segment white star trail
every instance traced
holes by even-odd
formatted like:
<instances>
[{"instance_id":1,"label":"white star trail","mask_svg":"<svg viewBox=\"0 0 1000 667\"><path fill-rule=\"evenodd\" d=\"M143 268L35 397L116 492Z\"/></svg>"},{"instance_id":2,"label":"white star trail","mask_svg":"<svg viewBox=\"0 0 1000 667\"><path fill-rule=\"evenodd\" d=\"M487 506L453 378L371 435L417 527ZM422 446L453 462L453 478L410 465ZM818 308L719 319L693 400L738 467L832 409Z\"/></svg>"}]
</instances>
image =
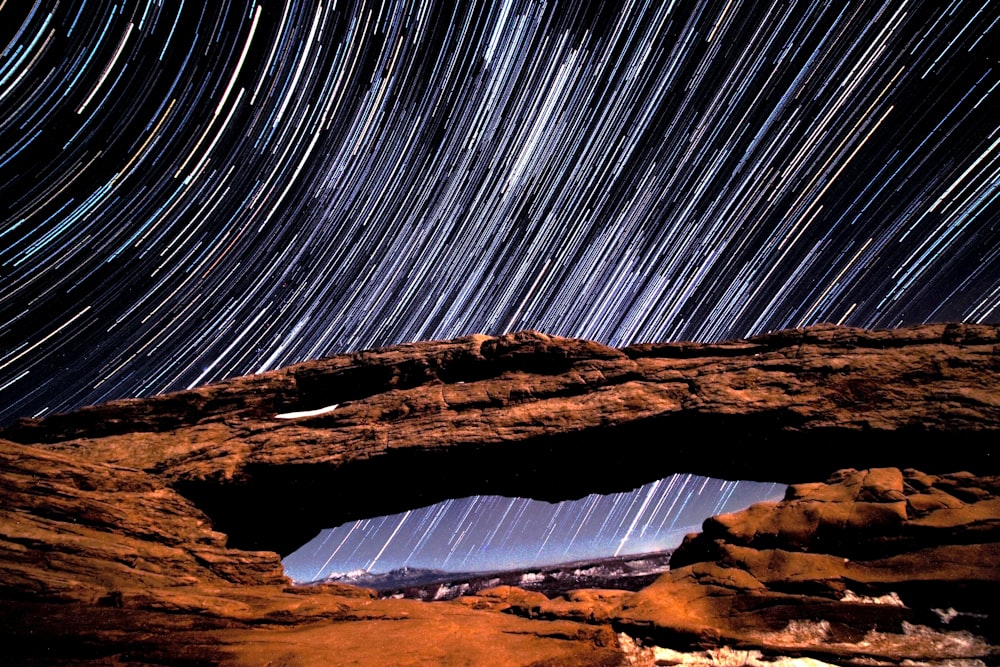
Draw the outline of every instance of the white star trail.
<instances>
[{"instance_id":1,"label":"white star trail","mask_svg":"<svg viewBox=\"0 0 1000 667\"><path fill-rule=\"evenodd\" d=\"M827 321L872 328L942 320L1000 322L1000 62L995 55L1000 7L984 0L949 3L704 0L653 3L356 1L226 0L212 4L150 0L37 0L0 6L0 424L125 396L146 396L337 353L405 342L530 328L620 345L641 341L718 340ZM353 527L377 544L357 565L440 551L455 562L478 563L483 553L579 553L599 534L610 551L669 529L699 497L691 483L670 480L653 495L624 494L547 514L508 501L482 502L482 514L460 501L400 526L387 519ZM746 485L715 487L701 495L743 499ZM529 516L543 528L529 546L517 538ZM311 570L340 567L338 558L316 554Z\"/></svg>"},{"instance_id":2,"label":"white star trail","mask_svg":"<svg viewBox=\"0 0 1000 667\"><path fill-rule=\"evenodd\" d=\"M301 581L313 581L358 570L382 572L404 567L442 568L451 562L451 569L461 571L486 571L521 566L552 564L612 555L644 553L677 546L684 534L697 530L705 517L741 508L752 502L780 498L783 485L751 482L729 482L691 476L677 476L646 485L632 493L588 496L584 499L553 504L521 498L511 499L483 496L458 499L365 523L353 522L325 531L284 560L289 575ZM662 502L652 506L652 499L680 500L685 507L676 512L673 501L667 509ZM622 525L609 525L604 518L614 515L624 520ZM637 512L626 511L637 497L644 506ZM639 525L660 527L639 533ZM513 528L501 535L502 523ZM409 532L401 529L405 522L413 528ZM734 492L739 485L741 493L738 498ZM697 483L701 491L691 489Z\"/></svg>"}]
</instances>

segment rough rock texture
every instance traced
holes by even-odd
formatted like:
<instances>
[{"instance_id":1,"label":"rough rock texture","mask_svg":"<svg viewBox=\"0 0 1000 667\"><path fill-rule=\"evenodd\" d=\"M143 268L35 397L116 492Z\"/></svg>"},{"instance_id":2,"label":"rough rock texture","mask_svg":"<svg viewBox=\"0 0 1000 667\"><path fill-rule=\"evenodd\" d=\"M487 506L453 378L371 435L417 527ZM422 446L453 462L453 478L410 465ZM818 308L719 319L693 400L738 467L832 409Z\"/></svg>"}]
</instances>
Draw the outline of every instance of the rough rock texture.
<instances>
[{"instance_id":1,"label":"rough rock texture","mask_svg":"<svg viewBox=\"0 0 1000 667\"><path fill-rule=\"evenodd\" d=\"M526 332L499 337L473 336L452 341L420 343L330 358L151 399L119 401L41 420L24 420L0 432L8 440L153 473L199 505L236 548L291 553L323 527L366 516L392 513L454 497L489 493L555 500L629 489L679 471L719 477L793 482L824 478L839 467L908 466L931 472L997 471L992 449L1000 436L1000 326L953 324L873 332L832 326L782 332L731 343L638 345L619 350L591 342ZM332 411L288 420L277 416L335 406ZM615 442L615 457L607 456L607 442ZM705 442L720 443L706 456ZM803 442L809 442L809 456L802 456ZM912 447L918 437L929 447Z\"/></svg>"},{"instance_id":2,"label":"rough rock texture","mask_svg":"<svg viewBox=\"0 0 1000 667\"><path fill-rule=\"evenodd\" d=\"M455 604L432 605L408 600L375 600L373 591L338 585L293 587L285 577L277 553L227 549L225 535L212 530L206 515L158 478L137 470L99 463L0 440L0 643L4 664L73 665L85 664L376 665L585 665L603 667L619 664L618 642L611 628L555 619L541 622Z\"/></svg>"},{"instance_id":3,"label":"rough rock texture","mask_svg":"<svg viewBox=\"0 0 1000 667\"><path fill-rule=\"evenodd\" d=\"M177 664L322 664L333 650L348 664L618 664L623 654L615 630L649 641L701 647L726 644L857 661L971 657L992 660L985 640L938 632L955 628L995 641L1000 503L993 450L1000 439L1000 326L932 325L881 333L825 326L728 343L643 345L620 349L530 332L409 345L327 359L170 395L111 403L41 420L24 420L0 431L0 640L16 661L41 664L129 661ZM516 589L498 589L452 603L375 600L370 592L346 587L290 588L277 559L332 524L470 494L505 493L554 500L633 487L674 472L792 482L827 479L825 483L795 484L783 502L709 520L676 554L673 570L642 592L578 591L554 600Z\"/></svg>"},{"instance_id":4,"label":"rough rock texture","mask_svg":"<svg viewBox=\"0 0 1000 667\"><path fill-rule=\"evenodd\" d=\"M226 548L226 535L213 531L207 517L183 497L156 478L131 469L84 461L72 457L0 440L0 526L4 527L0 535L0 585L6 593L16 592L25 599L120 604L123 596L141 595L190 583L219 584L286 584L281 561L274 552L246 552Z\"/></svg>"},{"instance_id":5,"label":"rough rock texture","mask_svg":"<svg viewBox=\"0 0 1000 667\"><path fill-rule=\"evenodd\" d=\"M721 642L847 658L869 656L892 660L982 657L991 653L983 639L945 650L913 635L906 642L903 631L916 625L941 634L968 631L992 641L1000 638L997 626L1000 590L1000 479L963 473L932 476L910 469L839 470L827 482L793 485L781 502L757 504L743 511L707 519L700 534L689 535L671 559L671 571L609 613L621 624L652 637L701 645ZM881 648L869 638L874 632L896 638ZM797 637L788 629L809 621L813 631Z\"/></svg>"},{"instance_id":6,"label":"rough rock texture","mask_svg":"<svg viewBox=\"0 0 1000 667\"><path fill-rule=\"evenodd\" d=\"M612 626L648 644L676 648L736 647L763 650L773 655L805 655L839 664L894 664L907 659L924 664L947 660L998 660L1000 652L992 647L1000 638L997 620L1000 595L1000 477L977 477L967 473L932 476L910 469L839 470L827 482L792 485L783 501L758 504L739 512L707 519L701 533L690 535L672 557L672 570L638 593L619 591L576 591L557 599L507 586L487 590L461 601L472 608L505 611L528 618L574 620Z\"/></svg>"}]
</instances>

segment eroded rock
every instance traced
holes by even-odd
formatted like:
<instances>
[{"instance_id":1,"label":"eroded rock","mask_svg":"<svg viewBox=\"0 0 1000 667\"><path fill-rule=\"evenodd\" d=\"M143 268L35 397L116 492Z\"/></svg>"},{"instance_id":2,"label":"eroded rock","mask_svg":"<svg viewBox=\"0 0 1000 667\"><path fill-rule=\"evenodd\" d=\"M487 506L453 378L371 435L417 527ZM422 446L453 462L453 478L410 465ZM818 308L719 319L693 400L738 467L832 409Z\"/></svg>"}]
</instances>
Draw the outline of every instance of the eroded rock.
<instances>
[{"instance_id":1,"label":"eroded rock","mask_svg":"<svg viewBox=\"0 0 1000 667\"><path fill-rule=\"evenodd\" d=\"M819 656L832 655L843 661L873 656L888 659L936 660L993 656L988 642L998 639L996 616L1000 591L1000 509L997 505L1000 478L960 474L932 476L911 469L846 470L835 472L826 483L790 486L786 499L707 520L702 533L689 535L671 559L671 570L652 585L626 599L612 615L630 634L696 646L729 643L778 652L793 649ZM805 621L823 626L822 636L793 642L787 629ZM952 499L938 503L910 505L910 496ZM969 642L956 642L955 633L971 631ZM943 490L963 488L964 502ZM931 611L952 609L951 619Z\"/></svg>"},{"instance_id":2,"label":"eroded rock","mask_svg":"<svg viewBox=\"0 0 1000 667\"><path fill-rule=\"evenodd\" d=\"M400 664L448 664L496 645L492 664L617 664L624 654L613 630L663 646L759 651L862 664L935 658L992 660L1000 561L1000 485L992 452L1000 434L1000 326L932 325L877 333L827 326L720 344L639 345L621 349L531 332L409 345L336 357L165 396L119 401L41 420L25 420L0 431L0 635L18 659L70 664L123 661L244 664L264 660L322 664L332 650ZM554 500L628 489L675 472L795 483L782 501L711 519L676 552L674 569L640 592L578 591L553 600L517 589L497 589L451 603L376 600L371 592L347 587L290 588L277 553L288 553L325 526L466 495L496 493ZM386 635L401 638L377 647Z\"/></svg>"},{"instance_id":3,"label":"eroded rock","mask_svg":"<svg viewBox=\"0 0 1000 667\"><path fill-rule=\"evenodd\" d=\"M876 332L824 325L720 344L648 344L615 349L595 343L530 332L414 344L339 356L163 396L118 401L40 420L23 420L0 432L8 440L151 473L196 503L237 548L289 553L311 538L317 529L368 516L390 514L454 497L483 494L529 497L552 501L627 490L680 471L732 479L796 482L824 478L838 468L912 467L932 473L959 471L998 472L990 453L1000 434L1000 326L960 324ZM318 410L318 414L288 420L278 416ZM380 493L371 478L396 492ZM608 442L615 442L615 457L606 456ZM718 443L707 457L704 442ZM909 446L917 437L929 447ZM879 503L871 511L891 512Z\"/></svg>"}]
</instances>

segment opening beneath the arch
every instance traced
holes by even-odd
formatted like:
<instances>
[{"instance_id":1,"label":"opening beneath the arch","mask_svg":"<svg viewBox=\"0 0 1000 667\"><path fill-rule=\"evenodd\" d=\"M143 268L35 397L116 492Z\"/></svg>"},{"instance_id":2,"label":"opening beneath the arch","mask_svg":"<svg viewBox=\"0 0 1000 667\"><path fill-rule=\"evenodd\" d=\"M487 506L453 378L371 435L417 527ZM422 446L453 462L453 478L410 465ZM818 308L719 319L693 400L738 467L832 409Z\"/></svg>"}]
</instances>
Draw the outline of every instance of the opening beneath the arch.
<instances>
[{"instance_id":1,"label":"opening beneath the arch","mask_svg":"<svg viewBox=\"0 0 1000 667\"><path fill-rule=\"evenodd\" d=\"M679 545L685 534L700 530L701 523L709 516L736 511L757 502L782 498L785 484L722 480L690 474L676 474L621 493L599 494L554 503L526 498L489 495L453 499L395 514L352 521L324 531L283 559L287 574L297 582L340 581L368 586L385 591L460 575L528 570L564 564L584 564L607 560L621 563L624 556L668 552ZM658 560L665 567L666 553Z\"/></svg>"}]
</instances>

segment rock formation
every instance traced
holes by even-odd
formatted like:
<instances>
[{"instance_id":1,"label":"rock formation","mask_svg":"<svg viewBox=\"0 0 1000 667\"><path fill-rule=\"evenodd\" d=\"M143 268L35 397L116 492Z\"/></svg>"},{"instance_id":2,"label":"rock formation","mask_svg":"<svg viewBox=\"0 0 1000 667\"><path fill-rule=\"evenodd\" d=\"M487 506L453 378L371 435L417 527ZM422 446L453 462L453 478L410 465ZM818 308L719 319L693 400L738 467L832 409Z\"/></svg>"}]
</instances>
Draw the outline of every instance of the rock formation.
<instances>
[{"instance_id":1,"label":"rock formation","mask_svg":"<svg viewBox=\"0 0 1000 667\"><path fill-rule=\"evenodd\" d=\"M995 639L1000 517L994 448L1000 436L1000 326L930 325L888 332L824 326L725 343L637 345L621 349L529 332L497 337L478 336L344 355L164 396L118 401L40 420L21 420L0 433L0 616L16 658L44 663L129 655L140 661L246 661L280 654L284 632L308 646L295 658L307 665L309 650L365 650L364 633L401 632L413 642L410 654L396 641L372 662L447 664L449 640L456 660L482 640L502 648L495 664L617 664L621 657L616 631L651 642L700 647L723 644L852 660L985 656L992 650L980 639L969 639L964 649L900 648L904 629L937 625L932 643L962 643L952 628ZM794 483L784 501L711 520L675 554L672 571L640 593L581 591L553 601L514 588L446 604L374 600L371 593L346 587L296 588L283 578L278 554L290 553L324 527L465 495L491 493L555 500L631 488L675 472ZM262 653L248 654L250 636Z\"/></svg>"},{"instance_id":2,"label":"rock formation","mask_svg":"<svg viewBox=\"0 0 1000 667\"><path fill-rule=\"evenodd\" d=\"M707 519L702 533L690 535L672 557L670 572L636 594L623 591L578 591L556 599L510 587L499 587L462 600L471 607L508 611L528 618L564 619L611 624L629 635L660 646L702 647L725 646L762 649L772 654L806 655L840 664L896 664L904 660L926 662L997 657L989 645L998 638L996 619L1000 589L1000 477L978 478L968 473L933 476L910 469L839 470L825 483L793 484L782 502L762 503L736 513Z\"/></svg>"},{"instance_id":3,"label":"rock formation","mask_svg":"<svg viewBox=\"0 0 1000 667\"><path fill-rule=\"evenodd\" d=\"M941 632L936 641L956 641L955 631L968 630L994 638L1000 579L1000 477L978 478L968 473L932 476L909 469L884 468L838 471L825 483L791 485L783 502L758 504L744 511L706 520L702 533L689 536L671 559L671 571L654 584L624 601L615 613L619 622L692 638L760 646L772 650L833 656L837 660L866 657L898 660L940 657L941 648L899 638L907 624ZM966 658L985 648L969 638L970 645L959 641L951 658ZM801 637L787 631L798 624L801 629L811 624L813 632ZM680 619L674 609L678 604L693 614Z\"/></svg>"}]
</instances>

